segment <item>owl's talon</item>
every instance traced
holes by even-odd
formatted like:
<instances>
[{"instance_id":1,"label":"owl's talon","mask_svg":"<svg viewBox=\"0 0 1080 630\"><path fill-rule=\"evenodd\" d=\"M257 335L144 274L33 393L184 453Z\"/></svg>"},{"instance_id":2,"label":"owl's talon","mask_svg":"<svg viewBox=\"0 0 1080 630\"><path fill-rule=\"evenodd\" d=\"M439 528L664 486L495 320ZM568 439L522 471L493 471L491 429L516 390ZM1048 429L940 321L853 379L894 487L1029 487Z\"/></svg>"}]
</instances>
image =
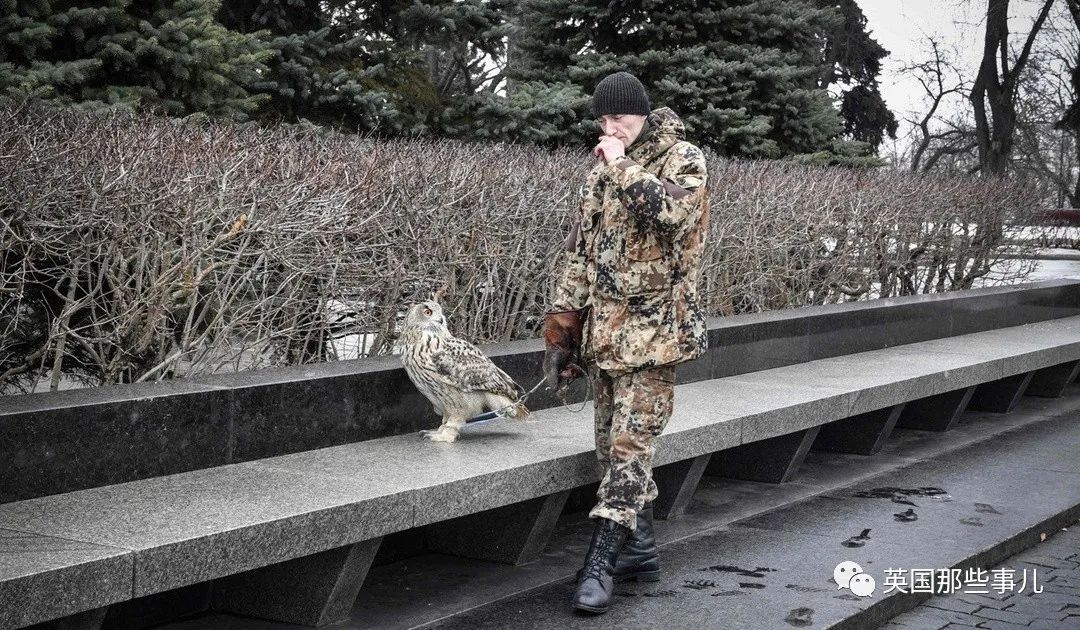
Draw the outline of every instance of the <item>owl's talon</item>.
<instances>
[{"instance_id":1,"label":"owl's talon","mask_svg":"<svg viewBox=\"0 0 1080 630\"><path fill-rule=\"evenodd\" d=\"M451 443L455 441L458 437L456 433L437 431L432 431L425 436L428 440L436 442L444 442Z\"/></svg>"}]
</instances>

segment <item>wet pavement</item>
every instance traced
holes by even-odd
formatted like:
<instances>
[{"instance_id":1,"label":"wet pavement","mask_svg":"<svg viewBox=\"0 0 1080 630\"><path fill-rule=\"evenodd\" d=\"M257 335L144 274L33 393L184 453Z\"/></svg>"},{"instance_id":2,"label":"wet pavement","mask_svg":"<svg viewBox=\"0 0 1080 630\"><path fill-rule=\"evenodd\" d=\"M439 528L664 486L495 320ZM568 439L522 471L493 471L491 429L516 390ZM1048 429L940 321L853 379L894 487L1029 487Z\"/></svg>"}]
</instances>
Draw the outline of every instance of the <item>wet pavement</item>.
<instances>
[{"instance_id":1,"label":"wet pavement","mask_svg":"<svg viewBox=\"0 0 1080 630\"><path fill-rule=\"evenodd\" d=\"M914 587L905 587L896 576L946 569L980 558L1006 557L1031 544L1030 536L1048 527L1061 512L1076 514L1080 499L1080 461L1070 461L1080 450L1080 414L1075 413L1013 430L941 457L921 461L850 486L809 498L684 539L662 549L666 573L660 583L620 586L615 607L602 617L583 617L570 612L573 583L565 580L439 621L429 628L491 628L604 627L627 628L668 627L720 628L873 627L918 602ZM855 562L868 582L874 590L858 594L837 584L834 570L843 562Z\"/></svg>"},{"instance_id":2,"label":"wet pavement","mask_svg":"<svg viewBox=\"0 0 1080 630\"><path fill-rule=\"evenodd\" d=\"M614 609L599 617L580 616L571 611L572 574L580 565L591 529L582 512L565 514L541 559L516 567L435 554L414 555L373 568L347 622L335 628L653 628L873 628L889 620L904 627L943 627L966 615L988 629L1039 603L1014 596L1013 602L981 603L927 605L912 612L923 615L906 622L896 615L922 603L929 595L906 593L894 583L898 572L969 565L988 569L1024 549L1049 549L1055 531L1080 517L1080 385L1073 384L1061 399L1024 398L1011 414L966 412L954 429L945 433L897 429L882 452L869 457L812 450L792 482L772 484L705 476L683 518L657 524L665 575L659 583L619 585ZM1052 590L1075 588L1076 545L1055 569L1074 573L1039 574L1040 581L1057 582L1047 593L1063 617L1032 622L1072 624L1072 595ZM165 625L165 629L282 629L295 627L219 613ZM860 596L838 585L836 569L841 562L854 563L876 583L873 591ZM935 626L942 613L951 617ZM1041 532L1050 538L1039 545Z\"/></svg>"},{"instance_id":3,"label":"wet pavement","mask_svg":"<svg viewBox=\"0 0 1080 630\"><path fill-rule=\"evenodd\" d=\"M879 627L883 629L963 629L972 627L994 629L1033 628L1043 630L1080 629L1080 522L1058 531L1030 549L1022 552L987 570L990 576L1003 576L999 579L990 577L990 585L977 589L962 587L958 589L942 588L943 594L934 596L918 607L896 617Z\"/></svg>"}]
</instances>

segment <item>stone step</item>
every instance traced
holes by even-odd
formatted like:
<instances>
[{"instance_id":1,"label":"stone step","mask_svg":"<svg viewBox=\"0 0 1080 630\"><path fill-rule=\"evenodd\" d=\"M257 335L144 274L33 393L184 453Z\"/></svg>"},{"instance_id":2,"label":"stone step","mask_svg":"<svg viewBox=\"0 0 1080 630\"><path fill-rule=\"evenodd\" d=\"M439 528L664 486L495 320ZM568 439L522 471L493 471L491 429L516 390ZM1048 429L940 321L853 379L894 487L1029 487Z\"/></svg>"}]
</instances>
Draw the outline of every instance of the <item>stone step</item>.
<instances>
[{"instance_id":1,"label":"stone step","mask_svg":"<svg viewBox=\"0 0 1080 630\"><path fill-rule=\"evenodd\" d=\"M865 456L813 449L791 481L779 484L706 476L679 521L657 521L657 536L663 545L664 577L659 583L620 585L615 608L597 619L575 616L570 609L571 579L587 546L590 527L582 512L564 514L548 547L538 560L516 567L437 554L420 555L372 568L344 628L477 627L785 627L872 627L920 603L928 594L885 593L886 569L936 569L973 566L988 568L1080 515L1080 385L1071 384L1060 398L1023 397L1008 414L966 411L948 433L897 428L877 455ZM297 627L223 614L209 614L163 627L174 630L229 628L236 630ZM871 597L857 597L831 582L834 566L848 560L859 563L878 583ZM920 495L918 488L941 488L947 495ZM913 490L899 495L892 488ZM911 509L918 520L904 516Z\"/></svg>"}]
</instances>

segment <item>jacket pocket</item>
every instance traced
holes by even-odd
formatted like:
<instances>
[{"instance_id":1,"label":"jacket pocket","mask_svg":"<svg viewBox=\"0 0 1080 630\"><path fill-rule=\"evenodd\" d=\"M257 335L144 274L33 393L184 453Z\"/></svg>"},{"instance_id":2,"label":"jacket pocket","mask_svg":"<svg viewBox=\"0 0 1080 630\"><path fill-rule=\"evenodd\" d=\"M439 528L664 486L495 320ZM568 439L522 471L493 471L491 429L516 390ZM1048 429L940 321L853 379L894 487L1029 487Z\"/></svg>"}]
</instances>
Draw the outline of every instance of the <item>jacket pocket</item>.
<instances>
[{"instance_id":1,"label":"jacket pocket","mask_svg":"<svg viewBox=\"0 0 1080 630\"><path fill-rule=\"evenodd\" d=\"M626 241L625 257L619 273L619 281L620 291L624 297L650 295L661 293L668 295L672 289L671 256L666 254L664 246L652 235L629 234Z\"/></svg>"}]
</instances>

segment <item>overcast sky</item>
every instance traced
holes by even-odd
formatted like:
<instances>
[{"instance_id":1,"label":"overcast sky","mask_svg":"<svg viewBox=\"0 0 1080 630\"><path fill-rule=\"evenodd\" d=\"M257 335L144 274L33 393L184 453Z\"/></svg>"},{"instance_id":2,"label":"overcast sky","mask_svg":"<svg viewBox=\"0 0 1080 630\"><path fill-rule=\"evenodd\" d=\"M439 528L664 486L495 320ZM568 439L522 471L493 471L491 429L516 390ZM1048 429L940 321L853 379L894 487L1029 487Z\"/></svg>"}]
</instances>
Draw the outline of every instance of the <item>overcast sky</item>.
<instances>
[{"instance_id":1,"label":"overcast sky","mask_svg":"<svg viewBox=\"0 0 1080 630\"><path fill-rule=\"evenodd\" d=\"M874 38L892 54L886 60L879 80L886 103L899 119L908 111L921 111L921 87L910 77L897 71L904 63L928 59L926 35L937 35L940 41L956 48L961 64L968 69L966 76L973 78L980 58L986 0L857 0L868 20L868 26ZM1038 5L1030 0L1013 0L1010 4L1010 43L1021 44L1038 10Z\"/></svg>"}]
</instances>

